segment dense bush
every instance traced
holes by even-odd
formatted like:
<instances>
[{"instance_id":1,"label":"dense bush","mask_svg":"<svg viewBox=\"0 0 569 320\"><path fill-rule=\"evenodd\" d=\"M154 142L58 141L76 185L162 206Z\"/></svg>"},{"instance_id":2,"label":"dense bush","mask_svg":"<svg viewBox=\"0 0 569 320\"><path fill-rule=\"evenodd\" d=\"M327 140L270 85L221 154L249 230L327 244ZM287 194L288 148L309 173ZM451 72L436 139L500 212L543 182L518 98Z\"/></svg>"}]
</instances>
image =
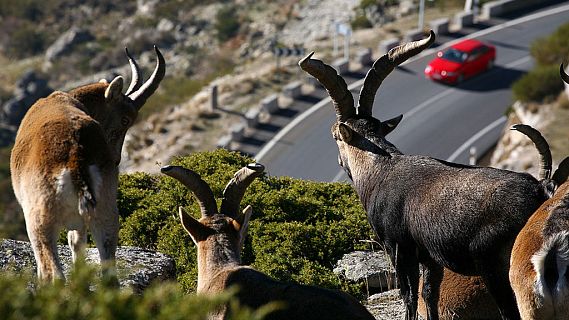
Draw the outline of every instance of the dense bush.
<instances>
[{"instance_id":1,"label":"dense bush","mask_svg":"<svg viewBox=\"0 0 569 320\"><path fill-rule=\"evenodd\" d=\"M554 65L559 66L560 63L565 61L569 56L569 23L560 26L554 33L547 37L541 38L532 43L530 50L531 54L535 59L538 65Z\"/></svg>"},{"instance_id":2,"label":"dense bush","mask_svg":"<svg viewBox=\"0 0 569 320\"><path fill-rule=\"evenodd\" d=\"M280 280L291 281L344 289L356 295L363 295L363 290L347 283L335 276L332 271L334 264L342 255L362 246L358 240L370 239L371 233L364 212L357 197L349 185L337 183L319 183L288 178L262 177L253 182L243 198L242 205L253 205L253 215L243 253L243 261ZM139 173L121 176L119 190L119 209L122 221L120 236L122 244L140 246L156 249L173 257L176 262L179 283L188 291L194 291L197 278L195 247L189 236L182 228L176 215L178 206L183 206L199 218L200 212L191 193L177 181L165 176L154 176ZM220 150L213 152L199 153L172 161L199 173L205 181L209 183L217 199L221 198L222 191L234 172L253 160L231 152Z\"/></svg>"},{"instance_id":3,"label":"dense bush","mask_svg":"<svg viewBox=\"0 0 569 320\"><path fill-rule=\"evenodd\" d=\"M231 306L231 319L239 320L254 319L261 319L268 311L273 310L271 306L263 307L254 312L245 308L240 308L235 301L231 299L231 291L216 297L208 297L185 294L175 283L163 283L145 290L142 295L136 294L128 290L120 290L111 286L109 281L95 281L99 278L92 269L80 263L66 283L60 282L38 286L32 291L28 283L33 283L31 275L19 275L3 272L0 276L0 291L5 292L0 297L0 313L3 319L9 320L30 319L56 320L67 319L97 320L102 319L163 320L188 319L207 319L208 312L223 304L229 302Z\"/></svg>"},{"instance_id":4,"label":"dense bush","mask_svg":"<svg viewBox=\"0 0 569 320\"><path fill-rule=\"evenodd\" d=\"M530 52L537 62L537 66L532 70L518 80L512 87L514 98L526 102L539 102L553 100L563 89L563 84L559 74L559 66L569 55L569 22L558 28L554 33L546 37L538 39L532 43Z\"/></svg>"},{"instance_id":5,"label":"dense bush","mask_svg":"<svg viewBox=\"0 0 569 320\"><path fill-rule=\"evenodd\" d=\"M539 66L537 67L513 84L512 88L515 99L527 102L535 102L550 101L556 98L563 89L563 84L559 74L559 66L555 65L549 65L547 66Z\"/></svg>"}]
</instances>

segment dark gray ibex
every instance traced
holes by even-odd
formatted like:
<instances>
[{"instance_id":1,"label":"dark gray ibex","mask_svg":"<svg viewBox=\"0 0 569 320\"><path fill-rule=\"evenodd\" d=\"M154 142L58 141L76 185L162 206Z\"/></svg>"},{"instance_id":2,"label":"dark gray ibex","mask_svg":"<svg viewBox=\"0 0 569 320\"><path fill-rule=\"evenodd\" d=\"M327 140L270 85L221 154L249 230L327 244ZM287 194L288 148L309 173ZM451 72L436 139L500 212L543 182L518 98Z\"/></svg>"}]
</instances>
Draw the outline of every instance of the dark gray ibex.
<instances>
[{"instance_id":1,"label":"dark gray ibex","mask_svg":"<svg viewBox=\"0 0 569 320\"><path fill-rule=\"evenodd\" d=\"M57 91L45 98L37 101L27 112L20 125L11 155L11 178L15 194L24 212L27 232L33 249L39 278L49 280L63 277L62 269L57 252L57 240L61 229L68 229L68 240L74 262L87 241L87 228L91 232L103 263L113 266L118 239L119 218L116 200L118 180L118 166L121 159L121 150L126 132L134 122L140 109L158 87L165 74L165 62L159 50L155 47L157 59L156 66L150 78L143 84L136 61L126 51L132 70L132 82L123 95L123 78L119 75L110 84L105 81L76 88L67 93Z\"/></svg>"},{"instance_id":2,"label":"dark gray ibex","mask_svg":"<svg viewBox=\"0 0 569 320\"><path fill-rule=\"evenodd\" d=\"M201 208L201 219L198 221L187 214L180 208L180 218L183 226L190 235L197 247L198 259L198 283L197 292L203 294L217 294L232 286L237 286L239 290L236 295L241 304L255 309L272 302L282 302L284 308L271 313L265 319L330 320L360 319L373 320L374 318L356 299L344 293L311 286L283 283L274 280L262 273L248 266L242 266L240 256L252 211L251 206L247 207L242 214L238 212L241 200L248 185L263 172L264 168L261 164L250 164L238 171L227 185L223 193L223 198L219 212L211 188L193 171L177 166L167 166L160 169L163 173L177 179L193 192ZM223 309L212 315L209 319L224 319L227 310Z\"/></svg>"},{"instance_id":3,"label":"dark gray ibex","mask_svg":"<svg viewBox=\"0 0 569 320\"><path fill-rule=\"evenodd\" d=\"M359 105L355 109L353 98L344 81L332 67L312 58L313 53L299 62L301 68L319 80L331 96L338 120L332 125L332 135L339 149L339 163L350 177L368 215L368 219L378 237L384 241L397 274L406 308L406 319L416 318L419 272L419 264L423 265L425 284L421 293L426 302L428 319L438 319L437 304L443 266L460 274L481 276L500 309L503 319L519 319L514 296L508 280L509 258L514 239L531 214L548 197L540 182L529 174L451 163L429 157L403 154L385 138L399 123L402 115L382 122L371 115L375 94L381 83L396 66L430 46L436 38L431 30L429 38L395 47L376 61L366 77L360 92Z\"/></svg>"},{"instance_id":4,"label":"dark gray ibex","mask_svg":"<svg viewBox=\"0 0 569 320\"><path fill-rule=\"evenodd\" d=\"M550 179L551 167L547 167L543 170L541 175L544 180L550 180L555 186L559 186L552 198L548 199L530 218L518 235L515 241L511 256L510 280L515 294L521 316L523 320L569 319L569 246L569 182L565 182L569 174L569 157L561 162L557 170ZM528 135L542 153L549 154L549 146L538 131L529 127L521 131L519 126L514 126L515 129ZM561 66L560 72L563 80L569 84L569 77Z\"/></svg>"}]
</instances>

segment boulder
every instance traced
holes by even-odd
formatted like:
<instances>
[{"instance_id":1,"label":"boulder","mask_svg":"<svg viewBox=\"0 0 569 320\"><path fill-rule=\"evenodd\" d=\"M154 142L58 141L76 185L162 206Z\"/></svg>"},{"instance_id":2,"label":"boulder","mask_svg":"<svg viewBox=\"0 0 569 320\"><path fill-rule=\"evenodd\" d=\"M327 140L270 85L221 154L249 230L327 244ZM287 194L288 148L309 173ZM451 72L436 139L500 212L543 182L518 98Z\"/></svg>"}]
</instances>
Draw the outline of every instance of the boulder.
<instances>
[{"instance_id":1,"label":"boulder","mask_svg":"<svg viewBox=\"0 0 569 320\"><path fill-rule=\"evenodd\" d=\"M335 274L339 276L355 282L360 282L366 284L371 291L382 291L396 287L395 272L386 253L381 252L356 251L345 255L338 261L336 266L333 270Z\"/></svg>"},{"instance_id":2,"label":"boulder","mask_svg":"<svg viewBox=\"0 0 569 320\"><path fill-rule=\"evenodd\" d=\"M94 38L92 34L88 30L83 30L77 27L72 27L60 36L46 51L45 58L47 62L51 62L60 57L70 52L75 45L93 40Z\"/></svg>"}]
</instances>

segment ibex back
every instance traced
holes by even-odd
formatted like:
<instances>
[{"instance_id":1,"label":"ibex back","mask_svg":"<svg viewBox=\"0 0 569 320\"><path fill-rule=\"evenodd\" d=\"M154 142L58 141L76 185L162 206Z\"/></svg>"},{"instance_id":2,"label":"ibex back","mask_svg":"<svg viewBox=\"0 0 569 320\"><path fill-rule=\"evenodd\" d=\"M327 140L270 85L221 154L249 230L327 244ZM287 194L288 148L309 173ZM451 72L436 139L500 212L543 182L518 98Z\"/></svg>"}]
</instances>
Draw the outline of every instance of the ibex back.
<instances>
[{"instance_id":1,"label":"ibex back","mask_svg":"<svg viewBox=\"0 0 569 320\"><path fill-rule=\"evenodd\" d=\"M153 74L144 84L135 61L127 52L132 71L132 81L126 93L122 94L123 78L118 76L110 84L103 81L74 89L67 93L56 91L46 98L38 100L28 111L19 128L11 156L11 175L14 192L24 212L27 231L36 260L38 277L45 280L52 280L63 277L62 269L57 252L57 241L60 231L64 228L68 229L68 241L75 261L86 243L87 228L90 230L99 252L105 271L113 267L118 237L119 220L116 199L118 171L122 147L126 132L134 122L141 107L157 88L165 73L165 61L156 46L157 62Z\"/></svg>"}]
</instances>

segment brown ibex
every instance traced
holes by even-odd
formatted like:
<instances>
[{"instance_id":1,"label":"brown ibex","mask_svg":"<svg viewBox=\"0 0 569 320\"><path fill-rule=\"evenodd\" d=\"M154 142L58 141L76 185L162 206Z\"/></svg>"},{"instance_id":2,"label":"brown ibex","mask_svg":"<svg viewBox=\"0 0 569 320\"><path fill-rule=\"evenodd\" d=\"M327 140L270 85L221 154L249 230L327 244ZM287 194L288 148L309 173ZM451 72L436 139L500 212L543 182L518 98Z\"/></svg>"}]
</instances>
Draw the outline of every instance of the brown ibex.
<instances>
[{"instance_id":1,"label":"brown ibex","mask_svg":"<svg viewBox=\"0 0 569 320\"><path fill-rule=\"evenodd\" d=\"M64 277L57 251L57 241L60 231L64 228L68 229L68 240L74 262L86 244L87 229L91 232L99 253L105 271L112 271L118 239L119 219L116 198L118 179L118 166L121 159L121 150L127 129L134 123L139 110L158 87L165 74L165 62L159 50L155 47L157 61L153 75L143 84L136 61L126 51L132 71L132 81L126 93L122 94L123 78L118 76L109 84L104 81L79 87L66 93L57 91L45 98L38 100L29 110L21 122L11 154L11 178L15 194L24 212L27 231L36 260L38 277L47 280Z\"/></svg>"},{"instance_id":2,"label":"brown ibex","mask_svg":"<svg viewBox=\"0 0 569 320\"><path fill-rule=\"evenodd\" d=\"M228 183L224 191L221 206L218 212L213 193L207 183L201 179L199 175L188 169L177 166L168 166L161 168L162 172L178 180L193 192L201 209L201 219L197 220L185 213L181 207L179 212L182 225L197 246L198 262L198 281L197 292L201 294L214 294L219 293L234 285L239 289L235 296L241 304L255 309L272 302L279 302L283 304L283 308L269 314L267 319L296 319L300 320L317 319L366 319L373 320L374 318L356 299L344 293L317 287L279 282L248 266L242 266L240 256L252 211L250 205L239 215L239 205L247 187L256 177L262 174L264 167L259 164L250 164L236 172L233 179ZM223 319L228 311L224 309L211 316L212 319Z\"/></svg>"},{"instance_id":3,"label":"brown ibex","mask_svg":"<svg viewBox=\"0 0 569 320\"><path fill-rule=\"evenodd\" d=\"M541 205L539 209L533 214L518 235L515 241L511 256L510 280L517 299L518 306L522 319L526 320L549 319L569 319L569 276L567 272L569 267L569 182L565 182L569 173L569 158L565 158L560 164L552 179L554 184L560 185L551 198ZM539 132L526 130L525 134L529 136L534 143L541 146L542 152L549 153L549 147ZM561 65L561 78L569 84L569 78ZM543 171L543 179L548 180L551 173L551 167Z\"/></svg>"},{"instance_id":4,"label":"brown ibex","mask_svg":"<svg viewBox=\"0 0 569 320\"><path fill-rule=\"evenodd\" d=\"M424 285L422 295L426 302L428 319L438 319L439 288L445 267L460 274L481 276L497 304L503 319L517 319L519 315L508 277L510 252L516 235L530 216L548 197L541 183L529 174L496 169L456 164L425 156L403 154L385 138L401 121L402 115L382 122L371 115L375 94L382 82L398 65L431 45L436 38L432 30L428 38L395 47L377 60L367 74L361 89L357 109L345 82L332 67L312 58L313 52L299 62L301 68L316 78L327 90L335 107L337 120L332 127L332 135L339 149L339 163L353 182L354 187L366 211L373 230L385 244L397 274L406 308L406 319L416 318L419 275L419 264L423 265Z\"/></svg>"},{"instance_id":5,"label":"brown ibex","mask_svg":"<svg viewBox=\"0 0 569 320\"><path fill-rule=\"evenodd\" d=\"M454 320L458 319L465 320L491 320L500 318L499 310L494 300L488 291L480 277L476 276L466 276L455 273L445 267L443 278L441 284L438 305L439 318L442 320ZM423 319L427 319L427 312L424 300L420 298L418 301L418 313ZM418 288L422 289L422 277Z\"/></svg>"}]
</instances>

